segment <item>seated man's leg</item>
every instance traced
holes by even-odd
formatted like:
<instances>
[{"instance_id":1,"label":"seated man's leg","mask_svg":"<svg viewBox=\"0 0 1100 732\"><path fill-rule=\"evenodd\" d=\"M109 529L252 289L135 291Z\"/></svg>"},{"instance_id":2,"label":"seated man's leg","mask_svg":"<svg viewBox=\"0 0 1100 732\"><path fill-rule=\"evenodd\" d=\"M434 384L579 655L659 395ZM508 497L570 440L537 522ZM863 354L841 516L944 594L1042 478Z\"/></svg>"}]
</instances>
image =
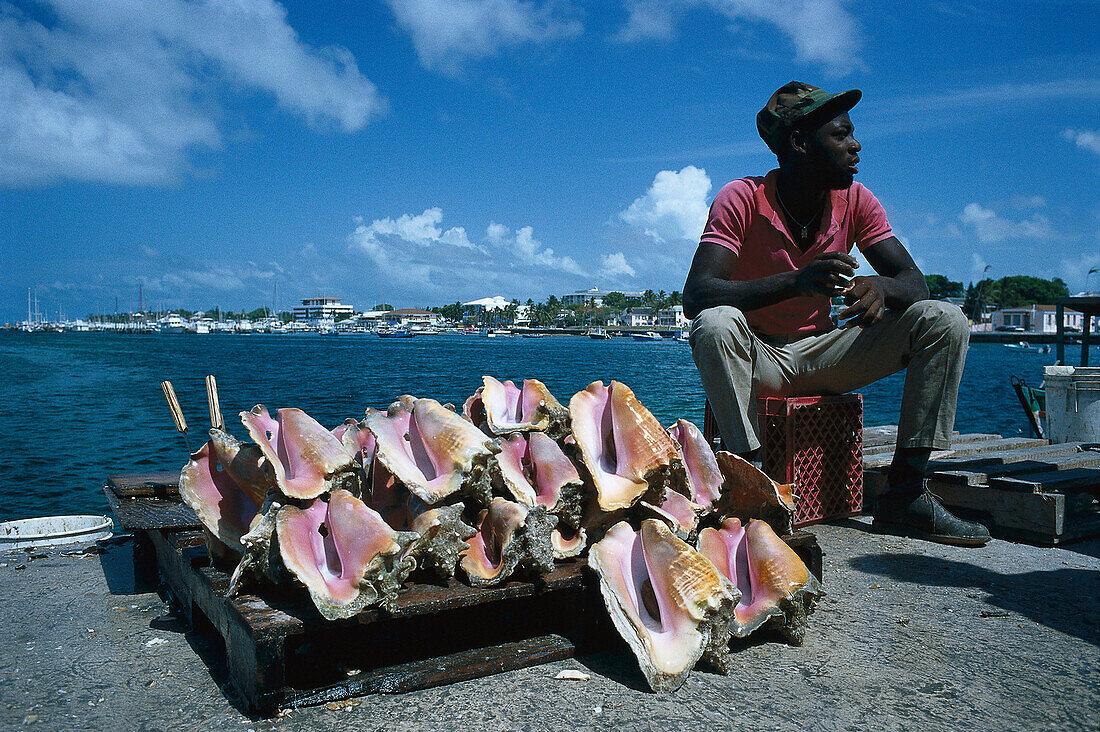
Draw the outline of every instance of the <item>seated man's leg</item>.
<instances>
[{"instance_id":1,"label":"seated man's leg","mask_svg":"<svg viewBox=\"0 0 1100 732\"><path fill-rule=\"evenodd\" d=\"M702 384L727 449L744 456L760 448L756 425L756 396L758 389L765 394L779 393L783 380L776 358L776 349L760 341L750 329L744 315L739 309L729 306L720 306L705 310L693 320L690 339L693 358L698 368Z\"/></svg>"},{"instance_id":2,"label":"seated man's leg","mask_svg":"<svg viewBox=\"0 0 1100 732\"><path fill-rule=\"evenodd\" d=\"M982 544L990 538L984 527L955 519L925 489L924 474L930 450L949 448L969 332L968 324L959 307L928 299L914 304L902 313L890 312L877 324L866 329L854 328L825 335L799 349L801 343L794 346L795 355L804 365L793 387L797 393L843 393L866 385L907 367L895 455L888 477L888 494L881 497L875 523L908 526L924 538L963 544Z\"/></svg>"}]
</instances>

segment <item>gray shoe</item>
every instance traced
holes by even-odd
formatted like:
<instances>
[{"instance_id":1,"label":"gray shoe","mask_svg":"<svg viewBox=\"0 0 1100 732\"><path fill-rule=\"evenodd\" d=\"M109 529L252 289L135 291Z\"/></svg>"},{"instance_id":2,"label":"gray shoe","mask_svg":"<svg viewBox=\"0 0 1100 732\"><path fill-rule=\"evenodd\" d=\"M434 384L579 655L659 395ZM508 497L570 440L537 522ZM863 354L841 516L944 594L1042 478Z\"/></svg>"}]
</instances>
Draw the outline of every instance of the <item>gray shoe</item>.
<instances>
[{"instance_id":1,"label":"gray shoe","mask_svg":"<svg viewBox=\"0 0 1100 732\"><path fill-rule=\"evenodd\" d=\"M961 546L982 546L990 540L990 534L987 528L981 524L963 520L950 513L930 491L925 485L920 493L889 491L881 495L873 512L873 528L883 533L905 536L946 544Z\"/></svg>"}]
</instances>

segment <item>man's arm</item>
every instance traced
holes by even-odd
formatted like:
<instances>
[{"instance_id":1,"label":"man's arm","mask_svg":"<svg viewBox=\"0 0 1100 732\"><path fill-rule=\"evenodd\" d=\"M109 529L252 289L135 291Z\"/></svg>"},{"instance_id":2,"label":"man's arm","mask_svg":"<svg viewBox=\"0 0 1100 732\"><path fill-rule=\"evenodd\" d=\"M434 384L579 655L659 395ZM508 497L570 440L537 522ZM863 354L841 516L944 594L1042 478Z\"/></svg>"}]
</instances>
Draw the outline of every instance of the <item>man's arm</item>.
<instances>
[{"instance_id":1,"label":"man's arm","mask_svg":"<svg viewBox=\"0 0 1100 732\"><path fill-rule=\"evenodd\" d=\"M738 256L727 247L705 242L699 245L691 266L683 292L684 315L692 319L705 309L721 305L731 305L745 312L771 305L793 297L819 295L835 296L842 292L848 278L854 274L855 260L845 253L829 253L818 256L802 269L747 281L730 280Z\"/></svg>"},{"instance_id":2,"label":"man's arm","mask_svg":"<svg viewBox=\"0 0 1100 732\"><path fill-rule=\"evenodd\" d=\"M837 315L840 320L851 318L844 326L857 325L865 327L879 321L887 308L902 311L915 302L928 298L929 294L925 278L905 248L895 237L891 236L862 251L878 276L856 277L844 293L844 299L848 307Z\"/></svg>"}]
</instances>

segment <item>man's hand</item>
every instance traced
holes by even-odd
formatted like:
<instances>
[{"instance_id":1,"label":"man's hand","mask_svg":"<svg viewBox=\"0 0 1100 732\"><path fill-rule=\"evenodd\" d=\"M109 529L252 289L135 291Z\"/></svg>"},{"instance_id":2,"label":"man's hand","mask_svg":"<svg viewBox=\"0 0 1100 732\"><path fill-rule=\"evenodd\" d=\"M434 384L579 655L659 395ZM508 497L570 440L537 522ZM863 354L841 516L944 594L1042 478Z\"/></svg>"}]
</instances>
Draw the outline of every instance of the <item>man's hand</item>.
<instances>
[{"instance_id":1,"label":"man's hand","mask_svg":"<svg viewBox=\"0 0 1100 732\"><path fill-rule=\"evenodd\" d=\"M844 292L844 302L849 306L838 314L838 320L847 320L843 327L858 326L867 327L877 322L883 317L886 307L886 299L884 287L881 277L856 277Z\"/></svg>"},{"instance_id":2,"label":"man's hand","mask_svg":"<svg viewBox=\"0 0 1100 732\"><path fill-rule=\"evenodd\" d=\"M816 257L808 264L797 272L795 286L799 294L803 296L824 295L832 297L844 293L858 263L854 258L847 254L839 252L829 252Z\"/></svg>"}]
</instances>

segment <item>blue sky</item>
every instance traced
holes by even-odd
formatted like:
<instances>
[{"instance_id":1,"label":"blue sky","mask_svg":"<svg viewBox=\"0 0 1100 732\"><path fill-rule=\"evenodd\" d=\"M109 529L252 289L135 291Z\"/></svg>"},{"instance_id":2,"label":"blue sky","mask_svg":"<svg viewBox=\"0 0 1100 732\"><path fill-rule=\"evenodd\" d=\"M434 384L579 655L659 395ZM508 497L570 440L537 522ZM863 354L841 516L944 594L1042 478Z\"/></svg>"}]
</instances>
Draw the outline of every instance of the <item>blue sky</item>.
<instances>
[{"instance_id":1,"label":"blue sky","mask_svg":"<svg viewBox=\"0 0 1100 732\"><path fill-rule=\"evenodd\" d=\"M775 88L794 78L832 90L861 88L865 97L851 114L863 147L860 180L881 199L897 234L924 270L964 281L1017 274L1062 278L1077 292L1100 257L1100 3L1086 0L1027 2L846 2L842 0L612 0L588 3L547 0L364 0L348 2L57 0L13 4L0 0L0 239L7 273L0 281L0 323L25 318L27 288L36 286L42 310L74 316L136 307L139 283L148 306L234 309L269 304L277 280L280 309L308 296L335 295L361 309L382 301L415 307L493 295L535 300L581 288L680 290L711 199L724 182L774 168L774 160L756 134L754 116Z\"/></svg>"}]
</instances>

